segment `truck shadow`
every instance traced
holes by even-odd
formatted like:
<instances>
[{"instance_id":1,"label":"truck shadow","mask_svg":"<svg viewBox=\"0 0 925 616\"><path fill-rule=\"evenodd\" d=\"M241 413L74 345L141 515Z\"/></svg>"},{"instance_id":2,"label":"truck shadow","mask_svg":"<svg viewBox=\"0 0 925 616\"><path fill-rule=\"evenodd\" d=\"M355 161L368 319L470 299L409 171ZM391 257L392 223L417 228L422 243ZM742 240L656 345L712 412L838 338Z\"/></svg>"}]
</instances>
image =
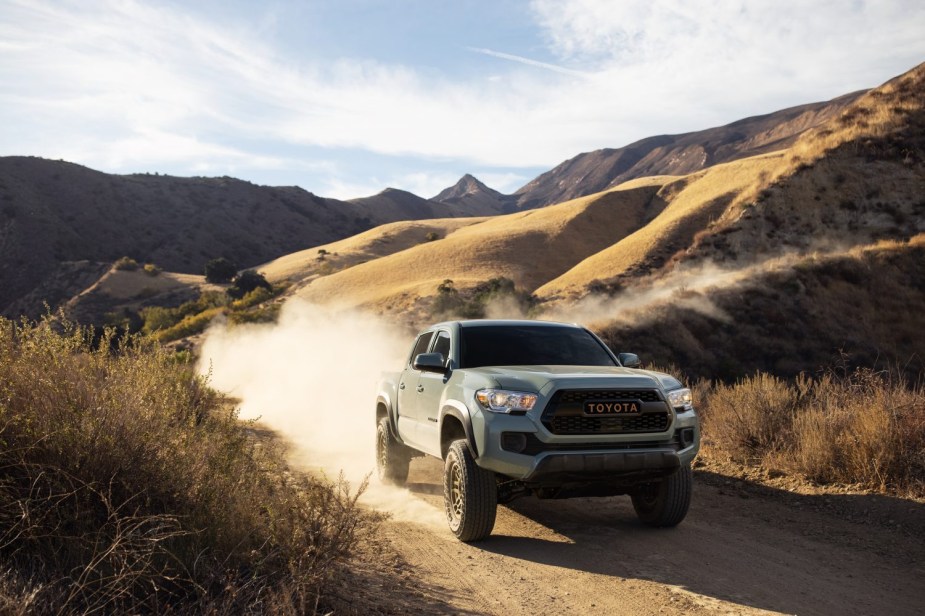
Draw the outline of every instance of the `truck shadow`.
<instances>
[{"instance_id":1,"label":"truck shadow","mask_svg":"<svg viewBox=\"0 0 925 616\"><path fill-rule=\"evenodd\" d=\"M675 529L652 529L637 521L629 497L543 501L530 497L518 500L500 509L495 534L476 545L485 551L527 561L628 580L648 580L749 607L798 614L918 614L925 603L925 550L921 537L925 535L925 503L879 495L801 495L709 472L696 472L694 499L687 519ZM559 535L555 540L537 536L505 535L504 515L518 514Z\"/></svg>"}]
</instances>

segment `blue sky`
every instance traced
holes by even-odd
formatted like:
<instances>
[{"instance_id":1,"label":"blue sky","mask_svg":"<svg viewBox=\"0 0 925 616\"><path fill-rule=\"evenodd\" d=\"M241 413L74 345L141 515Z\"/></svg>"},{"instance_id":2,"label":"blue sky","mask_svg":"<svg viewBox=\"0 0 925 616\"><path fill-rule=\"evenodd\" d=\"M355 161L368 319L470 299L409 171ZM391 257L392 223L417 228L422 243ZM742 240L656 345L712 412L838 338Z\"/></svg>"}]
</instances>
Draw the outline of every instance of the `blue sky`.
<instances>
[{"instance_id":1,"label":"blue sky","mask_svg":"<svg viewBox=\"0 0 925 616\"><path fill-rule=\"evenodd\" d=\"M54 1L0 0L0 155L32 155L67 160L112 173L157 172L178 175L230 175L261 184L299 186L326 197L363 197L392 186L430 197L470 172L503 193L515 190L540 173L581 152L624 145L646 136L702 129L879 84L925 60L925 4L919 1L677 0L468 0L166 1L108 0Z\"/></svg>"}]
</instances>

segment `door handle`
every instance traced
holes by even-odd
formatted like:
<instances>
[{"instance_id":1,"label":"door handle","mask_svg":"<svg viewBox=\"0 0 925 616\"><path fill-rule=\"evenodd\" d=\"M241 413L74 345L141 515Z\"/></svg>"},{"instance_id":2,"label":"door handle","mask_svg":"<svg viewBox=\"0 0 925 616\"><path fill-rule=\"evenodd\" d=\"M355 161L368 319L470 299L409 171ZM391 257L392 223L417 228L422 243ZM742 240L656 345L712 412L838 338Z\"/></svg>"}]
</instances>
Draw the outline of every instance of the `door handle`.
<instances>
[{"instance_id":1,"label":"door handle","mask_svg":"<svg viewBox=\"0 0 925 616\"><path fill-rule=\"evenodd\" d=\"M417 392L419 392L419 393L424 391L424 387L420 385L418 385L417 388Z\"/></svg>"},{"instance_id":2,"label":"door handle","mask_svg":"<svg viewBox=\"0 0 925 616\"><path fill-rule=\"evenodd\" d=\"M405 383L403 382L399 384L399 389L405 389Z\"/></svg>"}]
</instances>

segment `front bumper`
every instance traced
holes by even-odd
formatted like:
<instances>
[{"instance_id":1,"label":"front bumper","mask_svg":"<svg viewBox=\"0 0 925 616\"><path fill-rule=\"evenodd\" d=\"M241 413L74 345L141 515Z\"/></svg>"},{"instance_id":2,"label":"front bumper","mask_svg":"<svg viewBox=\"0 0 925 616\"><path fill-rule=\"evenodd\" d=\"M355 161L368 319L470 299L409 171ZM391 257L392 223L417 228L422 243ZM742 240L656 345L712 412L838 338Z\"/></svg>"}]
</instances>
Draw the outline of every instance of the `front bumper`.
<instances>
[{"instance_id":1,"label":"front bumper","mask_svg":"<svg viewBox=\"0 0 925 616\"><path fill-rule=\"evenodd\" d=\"M540 421L534 421L529 415L517 416L500 414L478 413L473 427L479 453L476 464L512 480L518 480L532 486L558 486L582 483L632 483L649 481L672 474L683 465L691 464L699 450L700 440L699 419L694 411L672 413L672 419L666 431L646 434L559 435L551 434ZM504 434L523 433L528 443L524 453L517 453L502 445Z\"/></svg>"},{"instance_id":2,"label":"front bumper","mask_svg":"<svg viewBox=\"0 0 925 616\"><path fill-rule=\"evenodd\" d=\"M676 451L668 449L647 451L623 451L600 453L573 453L544 455L537 463L529 474L521 479L525 484L541 486L548 485L566 485L576 483L601 481L606 482L614 479L631 480L629 479L648 480L672 474L681 467L681 459Z\"/></svg>"}]
</instances>

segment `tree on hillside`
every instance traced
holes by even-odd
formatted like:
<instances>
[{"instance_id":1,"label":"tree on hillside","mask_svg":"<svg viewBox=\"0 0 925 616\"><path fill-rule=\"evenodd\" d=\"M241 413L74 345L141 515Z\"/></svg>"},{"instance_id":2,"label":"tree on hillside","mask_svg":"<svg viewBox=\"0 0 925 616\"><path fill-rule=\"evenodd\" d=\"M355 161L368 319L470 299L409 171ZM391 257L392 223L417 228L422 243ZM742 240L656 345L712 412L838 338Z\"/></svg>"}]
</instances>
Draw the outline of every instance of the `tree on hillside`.
<instances>
[{"instance_id":1,"label":"tree on hillside","mask_svg":"<svg viewBox=\"0 0 925 616\"><path fill-rule=\"evenodd\" d=\"M232 287L227 290L228 295L235 299L240 299L250 292L261 287L272 291L272 287L263 275L253 270L246 270L234 278Z\"/></svg>"},{"instance_id":2,"label":"tree on hillside","mask_svg":"<svg viewBox=\"0 0 925 616\"><path fill-rule=\"evenodd\" d=\"M237 273L237 266L229 260L223 257L219 257L211 260L205 265L204 272L207 281L211 283L226 283L231 281Z\"/></svg>"}]
</instances>

